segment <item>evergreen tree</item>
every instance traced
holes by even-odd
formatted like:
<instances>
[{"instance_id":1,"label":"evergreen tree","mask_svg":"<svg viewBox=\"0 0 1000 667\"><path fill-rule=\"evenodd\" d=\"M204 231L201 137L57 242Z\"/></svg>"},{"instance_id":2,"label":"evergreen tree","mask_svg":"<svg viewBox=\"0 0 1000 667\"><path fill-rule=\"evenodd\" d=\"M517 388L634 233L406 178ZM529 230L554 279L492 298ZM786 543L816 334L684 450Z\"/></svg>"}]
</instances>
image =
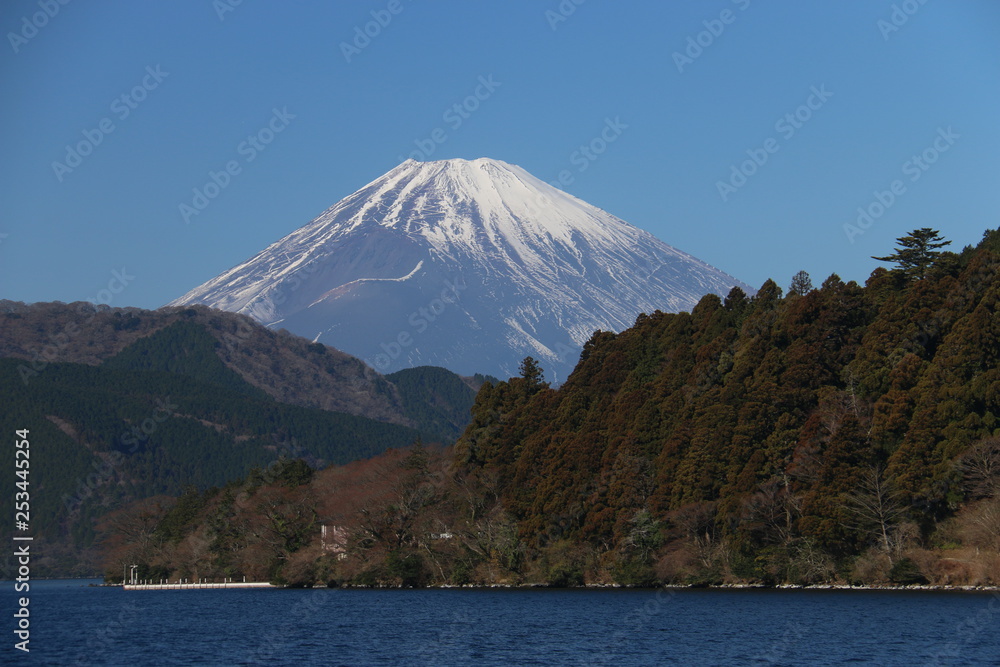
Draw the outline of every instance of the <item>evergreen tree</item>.
<instances>
[{"instance_id":1,"label":"evergreen tree","mask_svg":"<svg viewBox=\"0 0 1000 667\"><path fill-rule=\"evenodd\" d=\"M728 310L742 312L748 300L746 293L742 289L735 285L730 291L724 301L724 307Z\"/></svg>"},{"instance_id":2,"label":"evergreen tree","mask_svg":"<svg viewBox=\"0 0 1000 667\"><path fill-rule=\"evenodd\" d=\"M423 443L422 439L418 437L410 449L410 451L402 463L402 467L406 469L416 470L420 472L426 472L429 458L428 453Z\"/></svg>"},{"instance_id":3,"label":"evergreen tree","mask_svg":"<svg viewBox=\"0 0 1000 667\"><path fill-rule=\"evenodd\" d=\"M891 255L880 257L871 257L879 261L896 263L898 270L902 271L908 279L923 279L941 253L938 249L950 245L951 241L944 240L939 231L929 228L921 228L913 231L908 235L897 239L898 249Z\"/></svg>"},{"instance_id":4,"label":"evergreen tree","mask_svg":"<svg viewBox=\"0 0 1000 667\"><path fill-rule=\"evenodd\" d=\"M795 294L796 295L803 296L813 289L813 285L810 276L806 271L802 270L794 275L788 290L789 295Z\"/></svg>"},{"instance_id":5,"label":"evergreen tree","mask_svg":"<svg viewBox=\"0 0 1000 667\"><path fill-rule=\"evenodd\" d=\"M519 373L521 378L523 378L531 389L536 389L541 388L544 384L544 371L533 357L527 356L521 363L519 367Z\"/></svg>"}]
</instances>

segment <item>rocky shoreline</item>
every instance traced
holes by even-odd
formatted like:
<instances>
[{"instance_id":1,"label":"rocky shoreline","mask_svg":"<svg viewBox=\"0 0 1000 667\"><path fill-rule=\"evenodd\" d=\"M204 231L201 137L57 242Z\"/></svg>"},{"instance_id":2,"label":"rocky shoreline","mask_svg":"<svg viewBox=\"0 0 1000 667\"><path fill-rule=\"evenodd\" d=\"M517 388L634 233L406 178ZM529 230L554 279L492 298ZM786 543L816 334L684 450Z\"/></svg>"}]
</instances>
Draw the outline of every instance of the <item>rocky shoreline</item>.
<instances>
[{"instance_id":1,"label":"rocky shoreline","mask_svg":"<svg viewBox=\"0 0 1000 667\"><path fill-rule=\"evenodd\" d=\"M617 584L588 584L580 586L552 586L544 583L526 584L445 584L422 586L363 585L346 583L338 586L325 586L317 583L313 588L374 589L409 589L413 590L454 589L472 590L517 589L533 590L542 589L569 590L619 589L630 590L668 590L672 591L693 590L825 590L876 591L915 591L1000 593L1000 586L984 585L970 585L958 586L917 584L913 585L871 585L825 584L798 585L792 584L769 585L761 584L721 584L713 585L691 584L668 584L657 586L632 586Z\"/></svg>"}]
</instances>

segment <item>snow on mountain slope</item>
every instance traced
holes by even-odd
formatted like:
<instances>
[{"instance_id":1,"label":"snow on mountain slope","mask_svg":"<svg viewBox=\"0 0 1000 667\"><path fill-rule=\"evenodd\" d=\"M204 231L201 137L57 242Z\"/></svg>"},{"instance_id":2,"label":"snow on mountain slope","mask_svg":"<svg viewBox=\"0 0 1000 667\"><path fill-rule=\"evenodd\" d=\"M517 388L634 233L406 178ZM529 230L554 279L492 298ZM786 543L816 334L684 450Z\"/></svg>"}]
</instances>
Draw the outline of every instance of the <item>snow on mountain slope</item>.
<instances>
[{"instance_id":1,"label":"snow on mountain slope","mask_svg":"<svg viewBox=\"0 0 1000 667\"><path fill-rule=\"evenodd\" d=\"M689 310L705 293L727 294L734 285L753 290L717 269L656 239L651 235L532 176L519 167L483 157L477 160L407 161L334 205L308 224L168 305L203 304L248 315L267 325L280 327L356 355L384 373L416 365L439 365L460 373L484 372L503 377L516 374L519 361L529 354L540 359L549 379L561 383L576 362L580 348L596 329L619 331L630 326L640 312Z\"/></svg>"}]
</instances>

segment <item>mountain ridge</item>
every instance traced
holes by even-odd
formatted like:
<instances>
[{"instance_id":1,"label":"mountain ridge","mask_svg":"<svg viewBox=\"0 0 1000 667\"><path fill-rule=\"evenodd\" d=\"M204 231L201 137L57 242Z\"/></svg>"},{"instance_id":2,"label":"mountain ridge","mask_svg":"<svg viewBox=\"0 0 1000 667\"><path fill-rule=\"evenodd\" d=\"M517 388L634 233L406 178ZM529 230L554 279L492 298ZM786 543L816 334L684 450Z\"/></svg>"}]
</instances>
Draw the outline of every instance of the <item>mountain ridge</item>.
<instances>
[{"instance_id":1,"label":"mountain ridge","mask_svg":"<svg viewBox=\"0 0 1000 667\"><path fill-rule=\"evenodd\" d=\"M416 428L416 422L405 415L415 413L414 396L404 397L393 383L351 355L326 345L312 343L286 331L269 329L244 316L205 307L165 308L153 311L136 308L113 308L82 302L67 304L59 302L28 304L0 299L0 356L23 360L18 366L21 382L29 383L56 361L100 365L133 346L151 342L163 329L183 323L200 326L216 341L213 351L220 363L254 387L282 403L367 417L381 422ZM468 421L466 417L437 432L442 439L453 440ZM483 380L468 376L457 380L468 386L467 406Z\"/></svg>"}]
</instances>

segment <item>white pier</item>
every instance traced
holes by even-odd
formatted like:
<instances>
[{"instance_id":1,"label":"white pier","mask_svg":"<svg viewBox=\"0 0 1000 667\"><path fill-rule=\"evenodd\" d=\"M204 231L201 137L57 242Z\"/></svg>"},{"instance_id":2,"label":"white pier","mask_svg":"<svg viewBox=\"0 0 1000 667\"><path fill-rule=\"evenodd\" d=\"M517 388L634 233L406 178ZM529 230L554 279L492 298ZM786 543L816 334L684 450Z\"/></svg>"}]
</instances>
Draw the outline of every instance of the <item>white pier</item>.
<instances>
[{"instance_id":1,"label":"white pier","mask_svg":"<svg viewBox=\"0 0 1000 667\"><path fill-rule=\"evenodd\" d=\"M178 582L148 583L127 583L123 585L124 590L185 590L208 589L236 589L259 588L281 588L268 582L230 582L207 582L185 583Z\"/></svg>"}]
</instances>

